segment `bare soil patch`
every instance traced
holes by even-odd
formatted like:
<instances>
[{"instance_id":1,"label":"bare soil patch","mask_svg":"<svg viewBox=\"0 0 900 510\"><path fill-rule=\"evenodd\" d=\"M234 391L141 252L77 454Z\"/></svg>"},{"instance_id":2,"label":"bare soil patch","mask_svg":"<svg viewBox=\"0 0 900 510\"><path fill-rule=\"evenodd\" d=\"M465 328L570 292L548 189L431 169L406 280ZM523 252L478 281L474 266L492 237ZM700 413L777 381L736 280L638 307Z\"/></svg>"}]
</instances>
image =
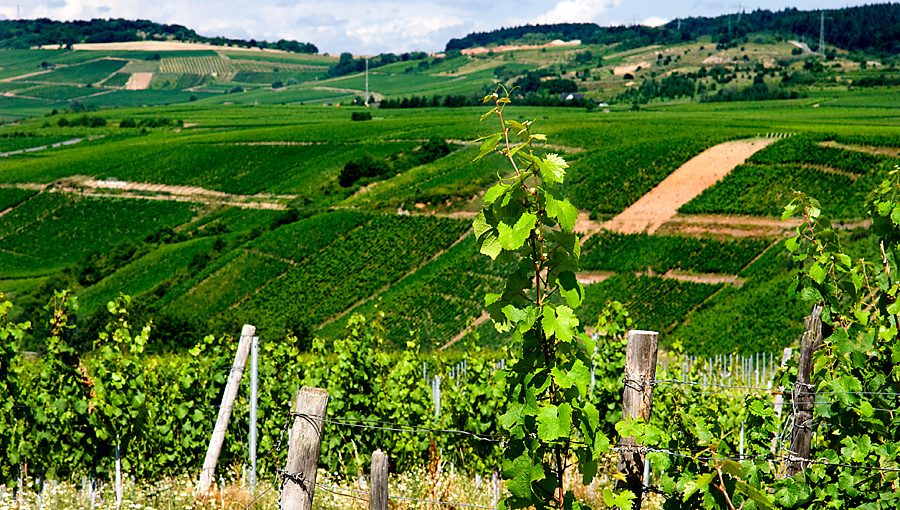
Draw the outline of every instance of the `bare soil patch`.
<instances>
[{"instance_id":1,"label":"bare soil patch","mask_svg":"<svg viewBox=\"0 0 900 510\"><path fill-rule=\"evenodd\" d=\"M819 144L823 146L863 152L875 155L885 155L893 157L897 157L900 156L900 147L890 147L867 145L857 145L841 144L834 141L826 141Z\"/></svg>"},{"instance_id":2,"label":"bare soil patch","mask_svg":"<svg viewBox=\"0 0 900 510\"><path fill-rule=\"evenodd\" d=\"M148 88L152 80L153 73L147 72L143 72L131 74L124 87L128 90L144 90Z\"/></svg>"},{"instance_id":3,"label":"bare soil patch","mask_svg":"<svg viewBox=\"0 0 900 510\"><path fill-rule=\"evenodd\" d=\"M754 138L752 139L727 142L710 148L688 161L665 179L655 188L646 194L624 211L602 226L607 229L623 233L637 233L646 231L651 234L676 215L677 209L720 180L732 170L756 152L776 141L776 138Z\"/></svg>"},{"instance_id":4,"label":"bare soil patch","mask_svg":"<svg viewBox=\"0 0 900 510\"><path fill-rule=\"evenodd\" d=\"M617 76L622 76L626 74L636 72L638 68L644 69L650 66L649 62L644 61L634 64L621 66L614 68L613 74Z\"/></svg>"}]
</instances>

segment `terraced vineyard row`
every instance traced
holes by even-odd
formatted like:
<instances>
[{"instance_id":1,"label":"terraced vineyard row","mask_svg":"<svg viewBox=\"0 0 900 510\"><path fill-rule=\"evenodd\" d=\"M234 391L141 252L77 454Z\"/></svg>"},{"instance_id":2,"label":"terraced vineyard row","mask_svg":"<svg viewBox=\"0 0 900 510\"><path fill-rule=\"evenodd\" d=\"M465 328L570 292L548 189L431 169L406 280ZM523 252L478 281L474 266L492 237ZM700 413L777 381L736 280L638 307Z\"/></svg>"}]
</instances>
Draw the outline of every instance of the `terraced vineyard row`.
<instances>
[{"instance_id":1,"label":"terraced vineyard row","mask_svg":"<svg viewBox=\"0 0 900 510\"><path fill-rule=\"evenodd\" d=\"M705 273L720 273L737 274L766 248L772 243L762 239L741 239L733 241L719 241L715 239L637 234L620 234L608 231L604 231L591 237L582 245L581 268L585 270L598 270L628 272L644 271L648 269L658 273L664 273L670 270L678 270Z\"/></svg>"},{"instance_id":2,"label":"terraced vineyard row","mask_svg":"<svg viewBox=\"0 0 900 510\"><path fill-rule=\"evenodd\" d=\"M141 239L163 227L173 227L188 221L192 215L192 204L135 200L115 200L91 198L80 198L74 195L55 193L44 193L7 213L0 222L0 264L5 278L44 275L51 274L84 259L89 252L104 249L126 239Z\"/></svg>"},{"instance_id":3,"label":"terraced vineyard row","mask_svg":"<svg viewBox=\"0 0 900 510\"><path fill-rule=\"evenodd\" d=\"M883 156L878 156L859 151L848 150L820 145L824 137L820 136L798 135L782 140L759 152L750 158L749 162L759 164L780 165L791 164L810 165L829 168L858 175L864 175L872 172L887 159Z\"/></svg>"},{"instance_id":4,"label":"terraced vineyard row","mask_svg":"<svg viewBox=\"0 0 900 510\"><path fill-rule=\"evenodd\" d=\"M200 57L186 57L164 58L160 60L160 72L165 73L204 74L215 74L224 75L235 71L235 67L229 60L216 56L202 56Z\"/></svg>"},{"instance_id":5,"label":"terraced vineyard row","mask_svg":"<svg viewBox=\"0 0 900 510\"><path fill-rule=\"evenodd\" d=\"M787 164L783 165L742 165L736 168L720 182L680 208L679 212L686 214L722 214L762 216L779 216L783 211L784 205L792 199L794 190L801 190L813 196L832 197L836 205L835 216L842 218L860 218L865 216L866 198L873 182L869 179L855 179L849 176L831 173L813 168Z\"/></svg>"}]
</instances>

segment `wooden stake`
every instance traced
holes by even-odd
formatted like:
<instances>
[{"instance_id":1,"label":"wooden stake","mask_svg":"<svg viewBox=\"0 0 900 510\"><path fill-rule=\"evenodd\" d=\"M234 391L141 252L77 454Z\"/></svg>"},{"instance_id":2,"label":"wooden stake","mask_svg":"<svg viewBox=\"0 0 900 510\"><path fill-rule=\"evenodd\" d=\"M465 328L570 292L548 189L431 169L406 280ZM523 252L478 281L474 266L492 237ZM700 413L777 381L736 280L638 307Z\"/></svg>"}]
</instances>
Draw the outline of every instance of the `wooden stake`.
<instances>
[{"instance_id":1,"label":"wooden stake","mask_svg":"<svg viewBox=\"0 0 900 510\"><path fill-rule=\"evenodd\" d=\"M225 436L233 407L239 388L240 382L249 353L250 345L256 328L251 325L244 325L242 331L235 358L223 395L215 427L212 434L198 484L196 495L202 495L208 491L213 481L217 462Z\"/></svg>"},{"instance_id":2,"label":"wooden stake","mask_svg":"<svg viewBox=\"0 0 900 510\"><path fill-rule=\"evenodd\" d=\"M368 510L388 510L388 459L385 453L379 449L372 453L368 506Z\"/></svg>"},{"instance_id":3,"label":"wooden stake","mask_svg":"<svg viewBox=\"0 0 900 510\"><path fill-rule=\"evenodd\" d=\"M776 393L774 405L775 413L779 421L779 424L782 416L783 400L783 395L784 387L780 385L777 393ZM785 368L792 355L792 349L788 347L784 349L780 367L783 369ZM779 434L777 431L772 441L771 451L773 455L778 454L779 446L778 447L779 438Z\"/></svg>"},{"instance_id":4,"label":"wooden stake","mask_svg":"<svg viewBox=\"0 0 900 510\"><path fill-rule=\"evenodd\" d=\"M328 394L325 389L304 387L297 392L296 412L299 416L295 417L291 431L291 437L285 470L286 476L282 498L282 510L311 510L314 496L316 473L320 453L324 422L327 410Z\"/></svg>"},{"instance_id":5,"label":"wooden stake","mask_svg":"<svg viewBox=\"0 0 900 510\"><path fill-rule=\"evenodd\" d=\"M629 332L626 348L625 385L623 393L623 417L627 419L640 418L647 422L650 418L652 406L652 386L655 380L658 344L658 332L633 330ZM618 471L626 476L626 481L617 481L617 489L627 489L634 492L633 509L640 509L643 491L642 482L645 459L645 455L636 450L638 446L635 437L621 437L619 445L628 448L619 452Z\"/></svg>"},{"instance_id":6,"label":"wooden stake","mask_svg":"<svg viewBox=\"0 0 900 510\"><path fill-rule=\"evenodd\" d=\"M794 401L796 411L794 416L789 454L789 460L787 464L785 473L788 478L805 469L806 465L801 459L808 459L811 445L811 437L815 395L814 386L811 382L811 374L813 353L820 347L822 340L821 305L816 304L813 308L811 315L805 319L806 328L801 341L801 348L798 361L798 375L795 387Z\"/></svg>"}]
</instances>

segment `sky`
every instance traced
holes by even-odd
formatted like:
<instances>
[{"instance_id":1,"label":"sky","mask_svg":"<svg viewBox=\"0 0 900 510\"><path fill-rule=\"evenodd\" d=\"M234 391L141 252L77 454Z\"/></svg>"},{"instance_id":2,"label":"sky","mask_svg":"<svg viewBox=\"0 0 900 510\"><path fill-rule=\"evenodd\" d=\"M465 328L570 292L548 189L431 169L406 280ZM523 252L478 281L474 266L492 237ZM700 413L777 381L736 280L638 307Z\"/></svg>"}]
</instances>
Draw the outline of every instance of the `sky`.
<instances>
[{"instance_id":1,"label":"sky","mask_svg":"<svg viewBox=\"0 0 900 510\"><path fill-rule=\"evenodd\" d=\"M760 9L779 10L792 6L802 10L829 9L880 2L848 0L796 0L792 3L782 0L492 0L327 0L321 1L257 0L250 2L242 0L99 0L0 0L0 19L31 18L43 17L63 21L105 18L146 19L160 23L179 24L195 30L199 35L274 41L287 39L313 43L324 53L335 54L346 51L359 55L373 55L384 52L442 51L449 39L463 37L468 33L529 24L571 22L593 22L604 26L628 24L658 25L679 17L710 16Z\"/></svg>"}]
</instances>

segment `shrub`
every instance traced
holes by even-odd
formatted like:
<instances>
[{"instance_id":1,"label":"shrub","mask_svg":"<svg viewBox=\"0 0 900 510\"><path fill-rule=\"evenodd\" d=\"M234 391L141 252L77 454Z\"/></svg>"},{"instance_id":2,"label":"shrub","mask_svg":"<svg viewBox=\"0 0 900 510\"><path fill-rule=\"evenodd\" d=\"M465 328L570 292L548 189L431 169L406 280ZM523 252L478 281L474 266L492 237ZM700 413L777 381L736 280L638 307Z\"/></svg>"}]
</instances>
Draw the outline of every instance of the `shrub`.
<instances>
[{"instance_id":1,"label":"shrub","mask_svg":"<svg viewBox=\"0 0 900 510\"><path fill-rule=\"evenodd\" d=\"M393 170L389 163L366 152L359 158L348 162L340 173L338 181L341 186L345 188L352 186L361 179L366 178L379 178L390 174Z\"/></svg>"},{"instance_id":2,"label":"shrub","mask_svg":"<svg viewBox=\"0 0 900 510\"><path fill-rule=\"evenodd\" d=\"M370 112L366 111L360 111L358 112L352 112L351 117L351 121L362 121L371 120L372 116Z\"/></svg>"}]
</instances>

